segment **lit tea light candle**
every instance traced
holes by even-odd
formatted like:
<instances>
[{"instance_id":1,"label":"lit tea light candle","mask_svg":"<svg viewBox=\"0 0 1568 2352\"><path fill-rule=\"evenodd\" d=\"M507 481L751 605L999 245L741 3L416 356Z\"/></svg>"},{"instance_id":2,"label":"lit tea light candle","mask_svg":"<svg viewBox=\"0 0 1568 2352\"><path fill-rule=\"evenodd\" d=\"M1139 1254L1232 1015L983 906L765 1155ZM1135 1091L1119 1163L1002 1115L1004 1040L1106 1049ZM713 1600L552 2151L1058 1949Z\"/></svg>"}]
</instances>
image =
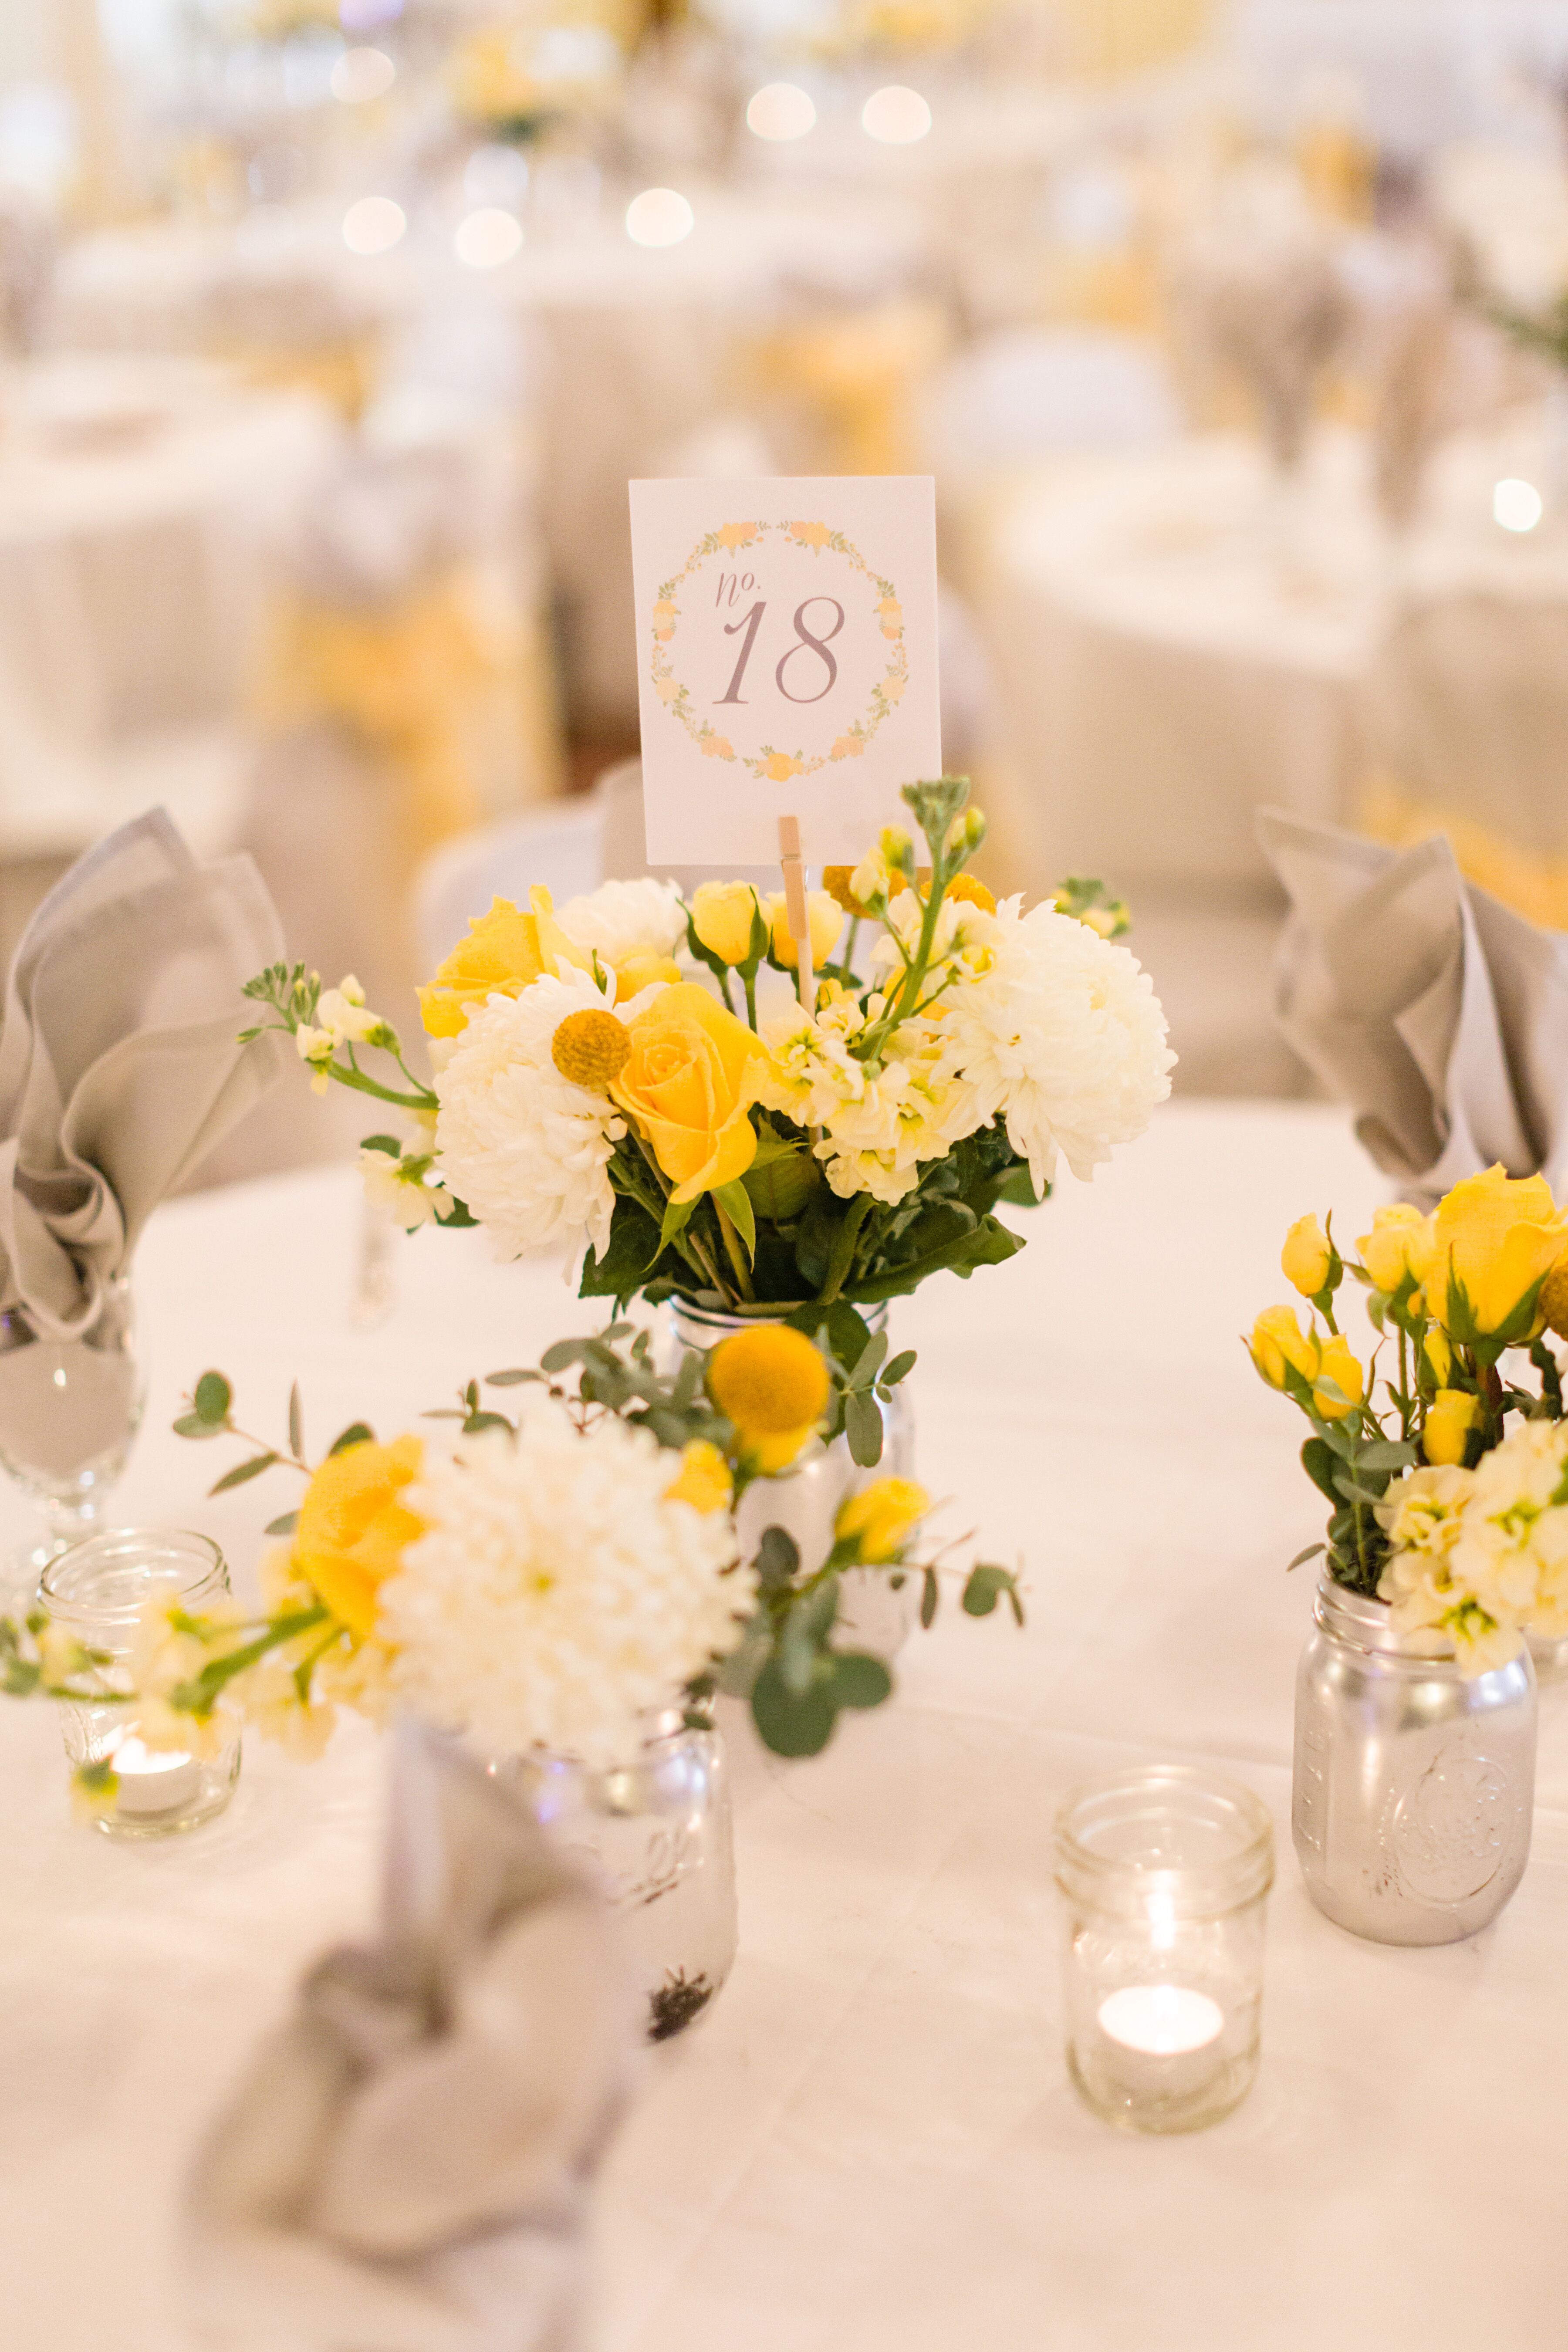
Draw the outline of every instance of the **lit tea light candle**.
<instances>
[{"instance_id":1,"label":"lit tea light candle","mask_svg":"<svg viewBox=\"0 0 1568 2352\"><path fill-rule=\"evenodd\" d=\"M183 1751L150 1749L136 1734L128 1732L115 1743L110 1759L118 1781L116 1806L121 1815L148 1816L171 1812L189 1802L199 1792L200 1772L197 1759Z\"/></svg>"},{"instance_id":2,"label":"lit tea light candle","mask_svg":"<svg viewBox=\"0 0 1568 2352\"><path fill-rule=\"evenodd\" d=\"M1214 1999L1193 1989L1166 1983L1126 1987L1108 1996L1098 2007L1098 2021L1105 2035L1125 2047L1152 2056L1174 2056L1196 2052L1216 2040L1224 2029L1224 2013Z\"/></svg>"}]
</instances>

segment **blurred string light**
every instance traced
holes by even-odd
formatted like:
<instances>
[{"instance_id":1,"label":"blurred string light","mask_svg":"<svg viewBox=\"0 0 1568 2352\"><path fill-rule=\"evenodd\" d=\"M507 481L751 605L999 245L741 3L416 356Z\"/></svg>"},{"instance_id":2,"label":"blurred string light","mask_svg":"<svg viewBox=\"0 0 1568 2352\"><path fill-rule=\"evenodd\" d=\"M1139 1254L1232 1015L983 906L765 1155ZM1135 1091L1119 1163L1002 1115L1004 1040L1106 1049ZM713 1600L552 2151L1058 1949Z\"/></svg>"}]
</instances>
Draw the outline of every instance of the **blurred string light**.
<instances>
[{"instance_id":1,"label":"blurred string light","mask_svg":"<svg viewBox=\"0 0 1568 2352\"><path fill-rule=\"evenodd\" d=\"M483 270L497 268L514 257L524 242L522 227L513 214L496 206L482 206L464 216L454 236L454 250L458 260L468 268Z\"/></svg>"},{"instance_id":2,"label":"blurred string light","mask_svg":"<svg viewBox=\"0 0 1568 2352\"><path fill-rule=\"evenodd\" d=\"M370 255L390 250L404 236L407 222L403 209L390 198L373 196L360 199L349 207L342 221L343 242L356 254Z\"/></svg>"},{"instance_id":3,"label":"blurred string light","mask_svg":"<svg viewBox=\"0 0 1568 2352\"><path fill-rule=\"evenodd\" d=\"M912 143L926 136L931 127L932 118L930 106L919 92L906 86L890 85L875 91L866 103L861 115L862 127L869 136L884 143L900 144Z\"/></svg>"},{"instance_id":4,"label":"blurred string light","mask_svg":"<svg viewBox=\"0 0 1568 2352\"><path fill-rule=\"evenodd\" d=\"M392 86L397 75L394 60L383 51L370 47L358 47L346 50L333 65L330 84L332 97L344 103L354 104L374 100L384 94Z\"/></svg>"},{"instance_id":5,"label":"blurred string light","mask_svg":"<svg viewBox=\"0 0 1568 2352\"><path fill-rule=\"evenodd\" d=\"M772 142L791 141L806 135L814 127L817 117L813 100L805 89L786 82L774 82L762 88L752 97L746 110L746 124L755 136Z\"/></svg>"},{"instance_id":6,"label":"blurred string light","mask_svg":"<svg viewBox=\"0 0 1568 2352\"><path fill-rule=\"evenodd\" d=\"M694 227L694 214L689 201L677 192L664 187L646 190L632 200L626 212L626 226L628 236L641 246L651 247L671 247L684 239Z\"/></svg>"},{"instance_id":7,"label":"blurred string light","mask_svg":"<svg viewBox=\"0 0 1568 2352\"><path fill-rule=\"evenodd\" d=\"M1518 533L1529 532L1540 523L1544 510L1543 499L1534 486L1521 478L1510 478L1500 480L1495 485L1492 509L1495 520L1502 529Z\"/></svg>"}]
</instances>

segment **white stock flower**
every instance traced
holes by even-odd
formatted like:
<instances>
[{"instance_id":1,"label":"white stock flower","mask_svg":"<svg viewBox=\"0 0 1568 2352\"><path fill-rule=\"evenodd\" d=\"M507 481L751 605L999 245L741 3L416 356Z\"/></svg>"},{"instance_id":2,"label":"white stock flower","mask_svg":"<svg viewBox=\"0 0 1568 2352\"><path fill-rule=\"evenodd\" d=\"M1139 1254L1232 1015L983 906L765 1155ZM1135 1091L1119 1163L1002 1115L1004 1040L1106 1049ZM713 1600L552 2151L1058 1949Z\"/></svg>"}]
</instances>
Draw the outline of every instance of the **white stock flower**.
<instances>
[{"instance_id":1,"label":"white stock flower","mask_svg":"<svg viewBox=\"0 0 1568 2352\"><path fill-rule=\"evenodd\" d=\"M367 1007L363 989L353 974L346 975L337 989L323 990L318 1001L316 1012L321 1033L330 1036L334 1046L350 1042L362 1044L387 1026L381 1016Z\"/></svg>"},{"instance_id":2,"label":"white stock flower","mask_svg":"<svg viewBox=\"0 0 1568 2352\"><path fill-rule=\"evenodd\" d=\"M360 1155L360 1167L365 1199L371 1206L384 1210L395 1223L409 1233L438 1217L442 1204L450 1207L450 1196L426 1182L426 1171L417 1160L396 1158L378 1150L363 1150Z\"/></svg>"},{"instance_id":3,"label":"white stock flower","mask_svg":"<svg viewBox=\"0 0 1568 2352\"><path fill-rule=\"evenodd\" d=\"M943 1157L965 1129L960 1122L964 1107L961 1090L941 1069L942 1032L923 1018L906 1022L886 1041L881 1057L872 1064L858 1060L850 1046L879 1022L886 1007L880 996L871 995L863 1012L856 997L841 992L821 1007L815 1022L799 1007L764 1024L763 1034L774 1058L759 1099L805 1127L823 1129L816 1150L833 1191L846 1199L864 1191L888 1205L901 1200L918 1182L921 1160Z\"/></svg>"},{"instance_id":4,"label":"white stock flower","mask_svg":"<svg viewBox=\"0 0 1568 2352\"><path fill-rule=\"evenodd\" d=\"M945 1068L962 1080L970 1106L958 1131L969 1132L1000 1116L1016 1153L1027 1160L1037 1195L1052 1176L1058 1149L1076 1177L1086 1180L1113 1148L1142 1134L1156 1104L1168 1097L1174 1056L1166 1045L1166 1023L1150 980L1129 951L1046 904L1022 914L1016 898L990 912L962 907L967 950L953 966L956 982L939 1001ZM970 973L970 953L982 969Z\"/></svg>"},{"instance_id":5,"label":"white stock flower","mask_svg":"<svg viewBox=\"0 0 1568 2352\"><path fill-rule=\"evenodd\" d=\"M574 1011L615 1008L614 981L604 992L590 974L566 968L558 978L540 977L514 998L497 994L471 1012L465 1030L437 1075L437 1146L441 1176L489 1234L499 1256L512 1256L557 1243L574 1249L584 1235L602 1257L607 1244L615 1196L606 1171L616 1143L627 1129L607 1097L570 1082L557 1070L551 1055L555 1030ZM647 992L618 1011L628 1019L645 1002Z\"/></svg>"},{"instance_id":6,"label":"white stock flower","mask_svg":"<svg viewBox=\"0 0 1568 2352\"><path fill-rule=\"evenodd\" d=\"M647 956L672 957L686 938L686 914L678 889L671 884L647 877L637 879L607 881L592 892L573 898L555 912L558 924L578 946L597 952L603 964L616 969L631 958Z\"/></svg>"},{"instance_id":7,"label":"white stock flower","mask_svg":"<svg viewBox=\"0 0 1568 2352\"><path fill-rule=\"evenodd\" d=\"M582 1435L560 1403L536 1395L525 1408L518 1441L493 1432L460 1443L449 1459L432 1461L405 1498L428 1528L407 1550L400 1572L381 1588L378 1630L396 1652L394 1675L401 1696L417 1710L497 1756L542 1747L607 1765L635 1754L646 1714L673 1703L688 1681L733 1645L755 1592L750 1570L727 1572L735 1549L731 1518L666 1498L680 1462L645 1432L607 1415Z\"/></svg>"},{"instance_id":8,"label":"white stock flower","mask_svg":"<svg viewBox=\"0 0 1568 2352\"><path fill-rule=\"evenodd\" d=\"M1568 1630L1568 1423L1529 1420L1519 1424L1499 1446L1482 1456L1474 1472L1472 1491L1452 1553L1453 1573L1495 1617L1557 1638Z\"/></svg>"}]
</instances>

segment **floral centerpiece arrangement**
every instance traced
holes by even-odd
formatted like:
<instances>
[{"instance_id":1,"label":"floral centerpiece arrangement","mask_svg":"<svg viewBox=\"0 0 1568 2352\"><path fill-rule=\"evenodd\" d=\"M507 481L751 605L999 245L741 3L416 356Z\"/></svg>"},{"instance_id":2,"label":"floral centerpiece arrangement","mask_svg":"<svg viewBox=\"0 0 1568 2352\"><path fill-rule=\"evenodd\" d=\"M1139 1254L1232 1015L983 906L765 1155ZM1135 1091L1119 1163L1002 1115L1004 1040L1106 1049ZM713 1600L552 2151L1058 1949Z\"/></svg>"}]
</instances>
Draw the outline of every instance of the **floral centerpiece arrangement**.
<instances>
[{"instance_id":1,"label":"floral centerpiece arrangement","mask_svg":"<svg viewBox=\"0 0 1568 2352\"><path fill-rule=\"evenodd\" d=\"M413 1139L377 1134L365 1147L371 1182L403 1223L483 1224L503 1257L552 1245L582 1255L581 1296L681 1301L707 1311L828 1329L842 1361L854 1361L869 1336L860 1310L915 1289L930 1275L1002 1263L1024 1245L995 1208L1044 1197L1060 1154L1080 1178L1141 1131L1170 1085L1164 1020L1148 978L1113 935L1125 919L1095 884L1063 904L1001 902L964 870L985 831L962 779L906 787L930 862L921 868L910 834L891 827L854 871L830 867L809 905L814 1002L760 1004L762 972L796 976L800 958L784 905L738 882L703 884L689 903L658 881L614 882L558 909L535 887L528 912L497 899L420 992L435 1076L427 1085L410 1071L397 1038L350 981L330 990L300 967L276 966L248 986L270 1026L289 1032L318 1087L346 1084L412 1118Z\"/></svg>"},{"instance_id":2,"label":"floral centerpiece arrangement","mask_svg":"<svg viewBox=\"0 0 1568 2352\"><path fill-rule=\"evenodd\" d=\"M1568 1336L1568 1211L1557 1208L1543 1177L1515 1181L1499 1166L1458 1183L1429 1216L1404 1204L1380 1209L1347 1259L1314 1214L1292 1226L1282 1254L1283 1271L1311 1308L1306 1328L1291 1306L1272 1307L1258 1318L1248 1344L1261 1378L1293 1399L1311 1424L1301 1462L1331 1508L1326 1539L1298 1559L1323 1554L1334 1582L1389 1604L1392 1625L1413 1654L1454 1657L1466 1677L1488 1672L1517 1654L1528 1633L1553 1641L1568 1634L1568 1428L1558 1362L1545 1335ZM1335 1318L1335 1299L1346 1274L1362 1286L1377 1343L1364 1364Z\"/></svg>"}]
</instances>

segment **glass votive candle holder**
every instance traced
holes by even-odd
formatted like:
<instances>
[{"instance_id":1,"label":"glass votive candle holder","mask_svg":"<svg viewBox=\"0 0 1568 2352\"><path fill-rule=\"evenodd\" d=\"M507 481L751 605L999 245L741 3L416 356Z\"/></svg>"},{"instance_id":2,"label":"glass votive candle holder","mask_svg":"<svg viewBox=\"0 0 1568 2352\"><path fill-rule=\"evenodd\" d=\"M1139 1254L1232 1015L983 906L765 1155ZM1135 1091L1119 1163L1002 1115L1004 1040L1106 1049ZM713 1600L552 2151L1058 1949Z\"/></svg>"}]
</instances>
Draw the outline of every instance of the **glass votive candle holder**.
<instances>
[{"instance_id":1,"label":"glass votive candle holder","mask_svg":"<svg viewBox=\"0 0 1568 2352\"><path fill-rule=\"evenodd\" d=\"M115 1779L112 1795L93 1815L94 1825L111 1837L147 1838L184 1832L215 1817L229 1801L240 1769L240 1742L233 1739L211 1756L150 1746L142 1739L128 1666L142 1604L158 1593L177 1599L194 1614L230 1593L227 1568L216 1544L195 1533L124 1529L100 1534L67 1549L47 1565L39 1582L39 1601L55 1624L108 1661L100 1669L104 1699L61 1702L62 1736L73 1776L88 1766L110 1766ZM132 1695L117 1700L116 1688Z\"/></svg>"},{"instance_id":2,"label":"glass votive candle holder","mask_svg":"<svg viewBox=\"0 0 1568 2352\"><path fill-rule=\"evenodd\" d=\"M1202 2128L1233 2111L1252 2085L1258 2059L1266 1898L1274 1872L1272 1822L1261 1801L1242 1785L1185 1766L1135 1769L1070 1792L1058 1812L1056 1828L1057 1878L1066 1904L1065 2020L1068 2072L1086 2102L1103 2117L1128 2129L1165 2134Z\"/></svg>"}]
</instances>

